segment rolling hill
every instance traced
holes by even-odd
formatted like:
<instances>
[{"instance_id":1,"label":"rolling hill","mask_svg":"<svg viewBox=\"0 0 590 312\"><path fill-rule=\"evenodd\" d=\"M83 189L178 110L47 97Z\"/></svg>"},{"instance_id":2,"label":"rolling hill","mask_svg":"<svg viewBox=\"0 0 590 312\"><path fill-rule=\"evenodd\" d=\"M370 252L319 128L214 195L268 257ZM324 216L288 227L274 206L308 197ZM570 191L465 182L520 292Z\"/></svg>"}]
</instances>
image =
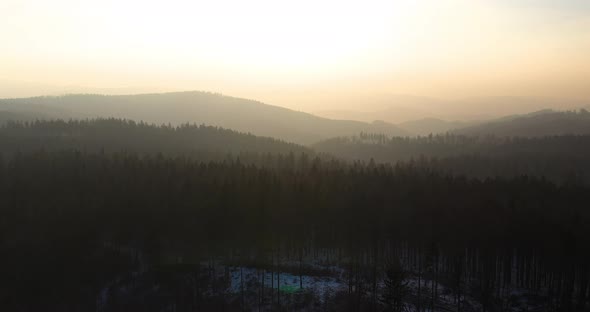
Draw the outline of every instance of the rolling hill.
<instances>
[{"instance_id":1,"label":"rolling hill","mask_svg":"<svg viewBox=\"0 0 590 312\"><path fill-rule=\"evenodd\" d=\"M333 120L276 106L269 105L256 101L220 95L212 93L191 91L170 93L130 95L72 95L9 99L0 99L0 111L16 114L33 114L51 118L101 118L115 117L160 124L169 124L196 123L222 127L263 136L268 136L302 144L311 144L331 137L352 135L360 132L381 133L392 136L404 136L410 134L395 125L383 122L375 122L371 123L346 120Z\"/></svg>"},{"instance_id":2,"label":"rolling hill","mask_svg":"<svg viewBox=\"0 0 590 312\"><path fill-rule=\"evenodd\" d=\"M511 137L537 137L561 135L581 135L590 134L590 114L587 110L583 109L578 111L563 111L543 110L524 115L515 115L476 125L453 130L452 132L457 134L475 136L479 136L492 135L502 137L506 136Z\"/></svg>"},{"instance_id":3,"label":"rolling hill","mask_svg":"<svg viewBox=\"0 0 590 312\"><path fill-rule=\"evenodd\" d=\"M62 120L10 121L0 126L0 155L13 155L14 153L64 151L72 150L87 153L129 153L143 155L153 155L188 156L202 160L222 160L229 155L242 155L251 156L273 154L314 154L311 149L303 146L271 138L252 135L212 126L183 124L178 126L161 126L128 120L110 118L108 119L75 120L66 121Z\"/></svg>"},{"instance_id":4,"label":"rolling hill","mask_svg":"<svg viewBox=\"0 0 590 312\"><path fill-rule=\"evenodd\" d=\"M418 135L424 135L444 133L476 123L474 122L450 121L434 118L425 118L421 119L404 122L397 125L401 128L413 134Z\"/></svg>"}]
</instances>

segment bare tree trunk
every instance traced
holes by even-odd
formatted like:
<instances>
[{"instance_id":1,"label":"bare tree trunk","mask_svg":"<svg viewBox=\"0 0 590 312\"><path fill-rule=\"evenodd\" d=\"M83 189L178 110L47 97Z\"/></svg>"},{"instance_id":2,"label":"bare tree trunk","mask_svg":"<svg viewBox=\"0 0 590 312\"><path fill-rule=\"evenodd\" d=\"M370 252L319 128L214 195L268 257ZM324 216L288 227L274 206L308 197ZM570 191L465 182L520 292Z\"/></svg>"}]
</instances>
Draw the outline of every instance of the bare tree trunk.
<instances>
[{"instance_id":1,"label":"bare tree trunk","mask_svg":"<svg viewBox=\"0 0 590 312\"><path fill-rule=\"evenodd\" d=\"M433 302L433 306L435 305L437 300L438 294L438 273L439 267L438 263L439 261L439 257L438 252L437 252L434 258L434 285Z\"/></svg>"},{"instance_id":2,"label":"bare tree trunk","mask_svg":"<svg viewBox=\"0 0 590 312\"><path fill-rule=\"evenodd\" d=\"M280 310L280 251L278 246L277 249L277 306Z\"/></svg>"},{"instance_id":3,"label":"bare tree trunk","mask_svg":"<svg viewBox=\"0 0 590 312\"><path fill-rule=\"evenodd\" d=\"M243 312L245 310L244 303L244 290L243 273L243 267L240 262L240 276L241 300L241 308Z\"/></svg>"},{"instance_id":4,"label":"bare tree trunk","mask_svg":"<svg viewBox=\"0 0 590 312\"><path fill-rule=\"evenodd\" d=\"M373 300L372 304L373 308L373 311L376 311L377 307L376 300L377 302L377 261L378 253L377 246L377 242L375 242L374 246L373 267Z\"/></svg>"},{"instance_id":5,"label":"bare tree trunk","mask_svg":"<svg viewBox=\"0 0 590 312\"><path fill-rule=\"evenodd\" d=\"M421 312L421 285L422 265L422 260L418 250L418 256L417 254L418 260L418 281L417 300L417 312Z\"/></svg>"},{"instance_id":6,"label":"bare tree trunk","mask_svg":"<svg viewBox=\"0 0 590 312\"><path fill-rule=\"evenodd\" d=\"M303 253L302 249L300 249L299 254L299 279L300 289L303 289L302 276L302 261Z\"/></svg>"},{"instance_id":7,"label":"bare tree trunk","mask_svg":"<svg viewBox=\"0 0 590 312\"><path fill-rule=\"evenodd\" d=\"M271 303L270 301L271 310L274 303L274 268L273 270L274 264L274 254L271 250L271 288L270 294L271 292Z\"/></svg>"}]
</instances>

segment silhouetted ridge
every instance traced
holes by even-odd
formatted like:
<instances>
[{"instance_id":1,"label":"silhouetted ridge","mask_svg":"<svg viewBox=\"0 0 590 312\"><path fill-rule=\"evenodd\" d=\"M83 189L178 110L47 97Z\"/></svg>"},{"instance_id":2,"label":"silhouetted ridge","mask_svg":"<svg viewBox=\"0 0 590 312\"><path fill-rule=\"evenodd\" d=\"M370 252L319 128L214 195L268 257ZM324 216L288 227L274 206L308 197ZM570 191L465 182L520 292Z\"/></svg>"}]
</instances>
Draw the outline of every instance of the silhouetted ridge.
<instances>
[{"instance_id":1,"label":"silhouetted ridge","mask_svg":"<svg viewBox=\"0 0 590 312\"><path fill-rule=\"evenodd\" d=\"M260 137L212 126L189 124L184 124L176 126L168 125L158 125L112 118L110 119L75 120L64 121L60 120L41 120L26 122L10 121L0 127L0 152L9 153L42 150L51 150L55 151L69 149L91 152L117 152L124 151L144 154L197 155L220 158L232 153L237 155L248 153L252 154L279 153L285 154L292 153L312 153L310 149L299 145L265 137Z\"/></svg>"},{"instance_id":2,"label":"silhouetted ridge","mask_svg":"<svg viewBox=\"0 0 590 312\"><path fill-rule=\"evenodd\" d=\"M571 135L536 137L467 136L450 134L419 137L390 137L379 134L368 134L362 133L358 136L334 138L312 145L317 152L326 153L349 160L373 161L380 163L419 162L420 166L484 179L491 176L510 176L528 175L543 176L556 181L583 180L590 184L590 135Z\"/></svg>"},{"instance_id":3,"label":"silhouetted ridge","mask_svg":"<svg viewBox=\"0 0 590 312\"><path fill-rule=\"evenodd\" d=\"M524 115L509 116L493 121L473 126L452 130L452 132L458 134L479 136L484 135L507 136L534 137L538 137L558 135L575 135L590 134L590 113L584 109L577 111L565 111L561 112L549 110L544 110Z\"/></svg>"},{"instance_id":4,"label":"silhouetted ridge","mask_svg":"<svg viewBox=\"0 0 590 312\"><path fill-rule=\"evenodd\" d=\"M15 112L26 112L46 115L50 118L83 118L112 117L146 121L161 124L202 123L260 135L273 137L302 144L309 144L335 136L350 135L361 132L377 132L392 135L406 135L406 132L391 124L383 124L375 125L363 122L326 119L309 114L250 100L210 93L193 91L171 93L109 96L101 95L68 95L57 97L42 97L0 100L0 110Z\"/></svg>"}]
</instances>

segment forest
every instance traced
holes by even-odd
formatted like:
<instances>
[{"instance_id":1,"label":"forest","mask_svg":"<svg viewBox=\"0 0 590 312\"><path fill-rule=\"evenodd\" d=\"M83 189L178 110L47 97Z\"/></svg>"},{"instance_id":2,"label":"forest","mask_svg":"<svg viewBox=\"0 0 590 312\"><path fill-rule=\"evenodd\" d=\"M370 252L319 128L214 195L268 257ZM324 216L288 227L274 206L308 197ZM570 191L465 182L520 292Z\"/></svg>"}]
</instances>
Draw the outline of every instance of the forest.
<instances>
[{"instance_id":1,"label":"forest","mask_svg":"<svg viewBox=\"0 0 590 312\"><path fill-rule=\"evenodd\" d=\"M380 134L361 133L351 137L338 137L323 141L313 145L315 152L334 155L350 161L359 160L396 164L401 162L438 169L444 172L468 176L473 178L484 179L488 177L516 177L524 175L543 177L558 183L572 182L588 184L590 175L589 159L590 155L590 136L577 134L544 136L540 137L510 137L490 135L480 136L459 135L450 133L413 137L391 137Z\"/></svg>"},{"instance_id":2,"label":"forest","mask_svg":"<svg viewBox=\"0 0 590 312\"><path fill-rule=\"evenodd\" d=\"M356 139L335 139L351 146L370 144L383 153L381 157L342 157L337 153L205 125L157 125L118 119L94 119L90 120L10 122L0 127L0 248L2 252L0 271L0 308L4 311L588 311L590 307L590 212L588 208L590 189L583 177L555 178L550 172L566 173L588 163L587 136L558 136L538 138L465 137L452 135L415 138L392 138L361 133ZM451 163L480 167L483 174L491 164L523 164L530 158L534 169L478 177L452 168ZM544 159L552 166L539 166Z\"/></svg>"}]
</instances>

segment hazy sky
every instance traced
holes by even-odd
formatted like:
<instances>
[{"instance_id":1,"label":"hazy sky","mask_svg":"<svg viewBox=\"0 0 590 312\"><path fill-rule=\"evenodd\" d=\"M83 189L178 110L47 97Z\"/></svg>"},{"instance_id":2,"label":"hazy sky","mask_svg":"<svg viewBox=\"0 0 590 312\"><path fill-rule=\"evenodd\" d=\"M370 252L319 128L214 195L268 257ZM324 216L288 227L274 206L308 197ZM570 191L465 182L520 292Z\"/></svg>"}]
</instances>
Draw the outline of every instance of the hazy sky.
<instances>
[{"instance_id":1,"label":"hazy sky","mask_svg":"<svg viewBox=\"0 0 590 312\"><path fill-rule=\"evenodd\" d=\"M407 94L447 98L496 95L509 95L590 98L590 0L336 0L332 1L312 0L187 1L179 0L156 1L144 0L0 0L0 79L7 81L23 81L55 86L77 86L101 88L138 88L160 90L205 90L258 99L269 103L309 111L340 108L347 98L383 94Z\"/></svg>"}]
</instances>

